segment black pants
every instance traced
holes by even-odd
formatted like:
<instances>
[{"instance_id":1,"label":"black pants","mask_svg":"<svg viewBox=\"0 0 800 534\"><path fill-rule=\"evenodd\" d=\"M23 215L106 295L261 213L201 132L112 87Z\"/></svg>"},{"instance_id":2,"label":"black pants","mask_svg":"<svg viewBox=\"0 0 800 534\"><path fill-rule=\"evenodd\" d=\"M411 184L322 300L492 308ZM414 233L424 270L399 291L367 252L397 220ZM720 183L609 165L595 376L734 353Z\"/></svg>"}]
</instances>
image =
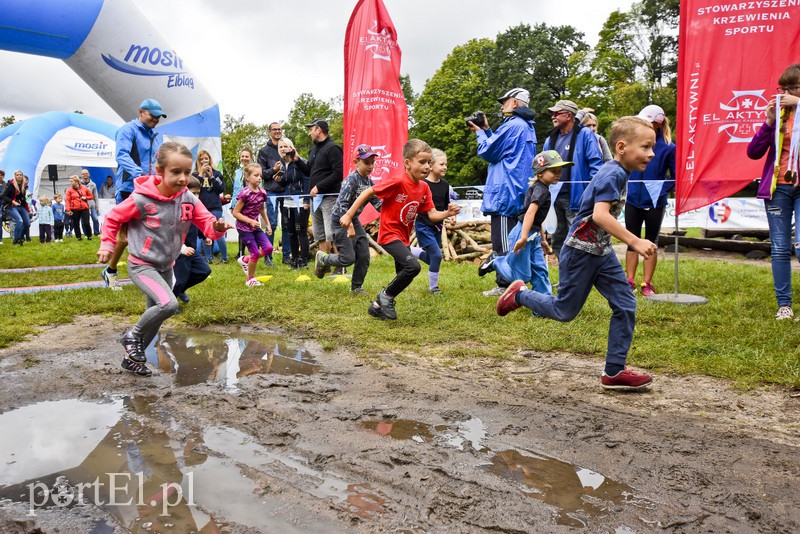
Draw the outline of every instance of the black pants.
<instances>
[{"instance_id":1,"label":"black pants","mask_svg":"<svg viewBox=\"0 0 800 534\"><path fill-rule=\"evenodd\" d=\"M204 281L211 273L211 269L208 264L197 251L191 256L179 255L173 266L173 270L175 282L173 288L173 293L176 295L183 293L189 288L194 286Z\"/></svg>"},{"instance_id":2,"label":"black pants","mask_svg":"<svg viewBox=\"0 0 800 534\"><path fill-rule=\"evenodd\" d=\"M309 255L308 222L310 210L306 208L297 208L281 206L282 230L284 233L283 239L289 239L291 251L291 255L294 260L299 260L304 262L308 262Z\"/></svg>"},{"instance_id":3,"label":"black pants","mask_svg":"<svg viewBox=\"0 0 800 534\"><path fill-rule=\"evenodd\" d=\"M90 239L92 235L92 231L90 219L90 211L87 209L83 210L73 210L71 218L75 235L78 239L82 238L81 227L82 226L84 234Z\"/></svg>"},{"instance_id":4,"label":"black pants","mask_svg":"<svg viewBox=\"0 0 800 534\"><path fill-rule=\"evenodd\" d=\"M399 295L413 280L419 273L421 269L420 263L413 255L408 247L400 241L396 240L382 246L395 260L396 277L392 281L386 288L385 292L388 296L395 297Z\"/></svg>"},{"instance_id":5,"label":"black pants","mask_svg":"<svg viewBox=\"0 0 800 534\"><path fill-rule=\"evenodd\" d=\"M333 219L334 240L338 253L328 255L325 260L325 264L336 267L347 267L355 264L352 275L351 284L351 289L362 288L370 263L370 255L368 238L364 229L357 217L352 220L356 235L352 238L347 237L347 229L342 227L337 221Z\"/></svg>"},{"instance_id":6,"label":"black pants","mask_svg":"<svg viewBox=\"0 0 800 534\"><path fill-rule=\"evenodd\" d=\"M626 203L625 210L625 223L626 229L640 238L643 224L645 228L645 239L657 244L660 231L665 211L665 207L646 209L636 207ZM630 246L626 250L633 251Z\"/></svg>"},{"instance_id":7,"label":"black pants","mask_svg":"<svg viewBox=\"0 0 800 534\"><path fill-rule=\"evenodd\" d=\"M39 239L40 243L48 243L52 241L52 225L48 224L39 224Z\"/></svg>"},{"instance_id":8,"label":"black pants","mask_svg":"<svg viewBox=\"0 0 800 534\"><path fill-rule=\"evenodd\" d=\"M54 231L54 239L59 240L63 239L64 225L64 220L55 220L53 229Z\"/></svg>"}]
</instances>

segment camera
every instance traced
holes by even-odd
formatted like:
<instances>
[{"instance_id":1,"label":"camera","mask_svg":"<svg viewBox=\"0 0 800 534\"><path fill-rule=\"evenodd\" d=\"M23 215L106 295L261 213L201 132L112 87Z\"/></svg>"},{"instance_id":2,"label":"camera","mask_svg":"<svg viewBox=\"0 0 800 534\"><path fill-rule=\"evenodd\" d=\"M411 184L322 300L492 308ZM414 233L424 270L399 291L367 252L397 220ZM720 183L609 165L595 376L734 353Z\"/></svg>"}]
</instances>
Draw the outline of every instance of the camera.
<instances>
[{"instance_id":1,"label":"camera","mask_svg":"<svg viewBox=\"0 0 800 534\"><path fill-rule=\"evenodd\" d=\"M471 122L480 128L484 128L486 125L486 116L484 112L480 111L476 111L471 115L464 118L467 123Z\"/></svg>"},{"instance_id":2,"label":"camera","mask_svg":"<svg viewBox=\"0 0 800 534\"><path fill-rule=\"evenodd\" d=\"M294 157L296 153L296 151L294 150L289 150L291 151L287 151L286 154L287 155L291 157Z\"/></svg>"}]
</instances>

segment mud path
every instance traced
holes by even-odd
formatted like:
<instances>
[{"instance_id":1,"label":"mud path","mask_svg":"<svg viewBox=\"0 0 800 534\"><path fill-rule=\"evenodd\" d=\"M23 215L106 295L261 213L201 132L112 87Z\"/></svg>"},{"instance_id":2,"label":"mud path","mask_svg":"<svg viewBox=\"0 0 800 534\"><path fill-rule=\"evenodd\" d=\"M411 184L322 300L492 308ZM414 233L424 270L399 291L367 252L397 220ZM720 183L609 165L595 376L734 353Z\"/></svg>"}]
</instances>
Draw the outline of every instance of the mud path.
<instances>
[{"instance_id":1,"label":"mud path","mask_svg":"<svg viewBox=\"0 0 800 534\"><path fill-rule=\"evenodd\" d=\"M312 343L278 342L269 332L221 330L201 343L189 341L199 333L176 332L166 335L157 355L164 370L145 380L119 370L118 327L109 328L110 319L90 317L57 327L0 354L0 424L2 428L0 482L0 531L133 532L549 532L796 532L800 530L800 400L781 390L739 393L717 379L658 376L652 393L637 395L608 394L599 389L600 362L569 355L522 352L515 362L438 362L412 355L385 355L366 362L342 352L325 353ZM93 504L55 506L38 492L32 498L43 504L30 511L29 485L54 488L59 474L72 486L115 471L134 474L125 495L161 495L149 502L108 506L109 493L94 494ZM166 482L183 486L182 500L158 491ZM148 474L140 487L135 485L137 471ZM177 502L159 516L163 502ZM223 360L236 351L236 366ZM86 420L72 420L69 415L82 414ZM243 341L237 349L227 338Z\"/></svg>"}]
</instances>

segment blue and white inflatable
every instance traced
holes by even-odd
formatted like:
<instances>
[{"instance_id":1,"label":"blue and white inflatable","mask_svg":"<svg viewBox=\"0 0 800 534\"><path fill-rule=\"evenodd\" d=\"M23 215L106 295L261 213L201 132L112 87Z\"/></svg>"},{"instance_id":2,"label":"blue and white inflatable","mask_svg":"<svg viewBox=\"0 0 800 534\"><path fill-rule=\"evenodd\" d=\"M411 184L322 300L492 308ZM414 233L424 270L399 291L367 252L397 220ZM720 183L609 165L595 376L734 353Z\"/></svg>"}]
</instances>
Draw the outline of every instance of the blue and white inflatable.
<instances>
[{"instance_id":1,"label":"blue and white inflatable","mask_svg":"<svg viewBox=\"0 0 800 534\"><path fill-rule=\"evenodd\" d=\"M78 2L59 0L3 0L0 9L0 49L61 59L85 81L126 122L136 117L138 106L144 98L153 98L160 102L167 115L156 128L168 138L186 145L195 153L200 149L208 150L217 162L221 155L219 108L217 102L199 82L183 60L156 31L131 0L82 0Z\"/></svg>"}]
</instances>

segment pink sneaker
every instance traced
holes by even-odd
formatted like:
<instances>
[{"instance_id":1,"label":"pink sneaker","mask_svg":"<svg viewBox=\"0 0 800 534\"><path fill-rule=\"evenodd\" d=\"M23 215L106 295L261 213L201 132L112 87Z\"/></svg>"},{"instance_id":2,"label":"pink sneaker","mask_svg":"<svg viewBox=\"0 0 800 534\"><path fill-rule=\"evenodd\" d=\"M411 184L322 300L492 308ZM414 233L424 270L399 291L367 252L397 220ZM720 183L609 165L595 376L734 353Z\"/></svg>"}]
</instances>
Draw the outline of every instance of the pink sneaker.
<instances>
[{"instance_id":1,"label":"pink sneaker","mask_svg":"<svg viewBox=\"0 0 800 534\"><path fill-rule=\"evenodd\" d=\"M263 284L258 280L254 277L253 278L249 278L246 282L246 287L251 287L262 286Z\"/></svg>"},{"instance_id":2,"label":"pink sneaker","mask_svg":"<svg viewBox=\"0 0 800 534\"><path fill-rule=\"evenodd\" d=\"M654 287L650 282L646 282L641 285L641 293L643 297L646 297L651 296L656 294Z\"/></svg>"},{"instance_id":3,"label":"pink sneaker","mask_svg":"<svg viewBox=\"0 0 800 534\"><path fill-rule=\"evenodd\" d=\"M248 268L249 256L245 256L237 259L237 263L241 268L246 276L249 275L248 270Z\"/></svg>"},{"instance_id":4,"label":"pink sneaker","mask_svg":"<svg viewBox=\"0 0 800 534\"><path fill-rule=\"evenodd\" d=\"M628 279L628 281L631 291L635 294L637 291L637 287L636 283L634 279Z\"/></svg>"},{"instance_id":5,"label":"pink sneaker","mask_svg":"<svg viewBox=\"0 0 800 534\"><path fill-rule=\"evenodd\" d=\"M515 297L522 289L526 289L526 284L521 280L516 280L510 284L510 285L500 297L496 306L496 311L499 316L504 316L520 307L520 305L515 302Z\"/></svg>"},{"instance_id":6,"label":"pink sneaker","mask_svg":"<svg viewBox=\"0 0 800 534\"><path fill-rule=\"evenodd\" d=\"M629 370L627 367L615 376L609 376L604 372L601 379L602 388L606 389L620 391L643 391L651 386L653 378L649 375Z\"/></svg>"}]
</instances>

